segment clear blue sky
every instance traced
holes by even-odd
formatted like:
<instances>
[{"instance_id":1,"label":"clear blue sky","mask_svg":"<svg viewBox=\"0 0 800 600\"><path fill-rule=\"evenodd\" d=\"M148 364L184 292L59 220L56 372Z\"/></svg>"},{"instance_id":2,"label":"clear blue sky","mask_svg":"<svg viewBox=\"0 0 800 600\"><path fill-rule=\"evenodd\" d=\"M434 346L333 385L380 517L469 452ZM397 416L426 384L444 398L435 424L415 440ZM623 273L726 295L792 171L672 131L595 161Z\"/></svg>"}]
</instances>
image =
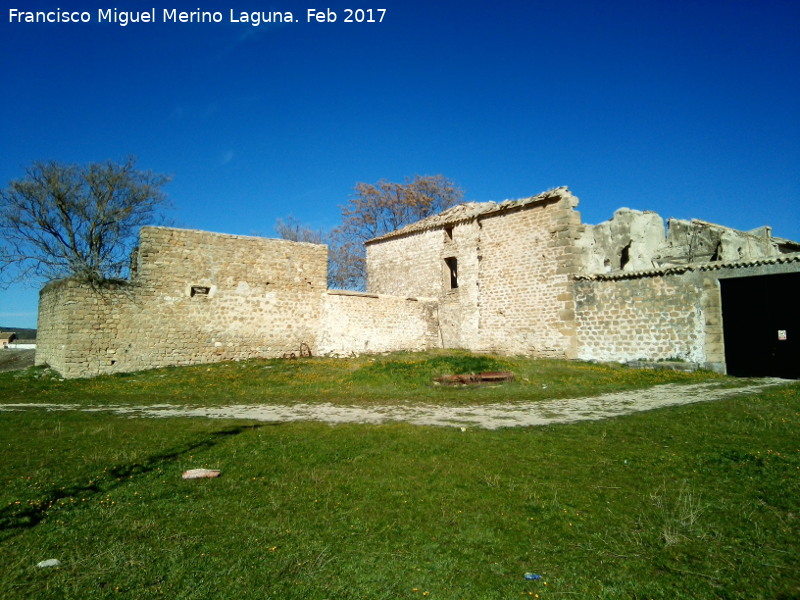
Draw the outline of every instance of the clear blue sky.
<instances>
[{"instance_id":1,"label":"clear blue sky","mask_svg":"<svg viewBox=\"0 0 800 600\"><path fill-rule=\"evenodd\" d=\"M747 230L770 223L776 235L800 240L800 8L798 0L575 0L508 2L397 1L345 4L332 0L324 3L337 13L337 23L306 23L306 9L325 6L293 1L201 0L191 3L168 0L29 0L4 4L0 12L0 185L20 176L27 164L40 158L82 163L137 155L139 167L174 176L167 190L174 207L171 216L178 226L229 233L273 235L275 219L291 215L315 227L333 227L355 183L440 173L455 180L475 202L524 197L565 184L579 197L585 223L607 220L619 206L655 210L665 217L698 218ZM32 328L36 323L37 288L16 287L0 292L0 324ZM64 6L91 14L92 23L9 24L9 9L52 10ZM299 23L257 26L230 22L230 11L292 11ZM128 24L97 23L98 9L155 10L157 23ZM161 23L164 9L220 11L222 23ZM387 8L382 23L344 23L346 7Z\"/></svg>"}]
</instances>

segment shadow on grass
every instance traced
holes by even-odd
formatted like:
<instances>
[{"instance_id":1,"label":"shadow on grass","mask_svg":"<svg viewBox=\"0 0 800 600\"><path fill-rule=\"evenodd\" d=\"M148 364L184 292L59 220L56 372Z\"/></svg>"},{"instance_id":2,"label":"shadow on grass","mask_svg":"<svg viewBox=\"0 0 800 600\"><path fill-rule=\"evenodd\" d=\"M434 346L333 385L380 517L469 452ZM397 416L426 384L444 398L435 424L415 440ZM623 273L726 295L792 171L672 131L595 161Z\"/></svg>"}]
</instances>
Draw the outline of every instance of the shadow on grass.
<instances>
[{"instance_id":1,"label":"shadow on grass","mask_svg":"<svg viewBox=\"0 0 800 600\"><path fill-rule=\"evenodd\" d=\"M152 455L145 460L129 464L114 465L105 470L101 476L92 479L89 483L51 490L43 494L35 505L26 506L15 504L0 509L0 535L0 539L5 539L12 530L23 530L33 528L45 518L49 510L61 500L109 493L123 483L128 483L131 478L148 474L164 465L173 463L185 455L199 451L209 450L221 442L225 438L263 427L269 424L258 424L234 426L205 434L203 438L188 442L167 451Z\"/></svg>"}]
</instances>

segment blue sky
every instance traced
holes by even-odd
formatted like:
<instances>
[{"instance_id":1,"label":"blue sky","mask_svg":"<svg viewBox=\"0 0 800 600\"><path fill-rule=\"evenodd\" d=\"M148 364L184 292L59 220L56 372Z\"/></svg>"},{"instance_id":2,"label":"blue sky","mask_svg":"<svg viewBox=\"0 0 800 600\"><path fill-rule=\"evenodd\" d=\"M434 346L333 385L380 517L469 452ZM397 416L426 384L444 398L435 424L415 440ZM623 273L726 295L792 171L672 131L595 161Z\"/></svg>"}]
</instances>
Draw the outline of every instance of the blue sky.
<instances>
[{"instance_id":1,"label":"blue sky","mask_svg":"<svg viewBox=\"0 0 800 600\"><path fill-rule=\"evenodd\" d=\"M743 229L772 224L775 235L800 240L800 3L795 0L576 0L507 2L395 1L367 4L229 0L18 0L0 8L0 186L19 176L33 160L50 159L79 163L138 156L138 166L174 176L166 190L174 207L170 215L178 226L221 232L272 236L276 218L292 215L316 228L334 227L356 181L400 180L415 174L444 174L465 189L467 200L484 201L528 196L565 184L579 197L584 222L606 221L621 206L658 211L663 217L698 218ZM0 325L36 326L37 282L0 291ZM64 6L91 14L92 23L9 23L9 9L50 11ZM257 26L230 22L230 11L290 11L299 22ZM128 24L96 23L98 8L155 12L157 23ZM220 11L222 23L161 23L164 9ZM387 9L382 23L344 23L346 7ZM306 23L307 9L328 7L338 15L335 23Z\"/></svg>"}]
</instances>

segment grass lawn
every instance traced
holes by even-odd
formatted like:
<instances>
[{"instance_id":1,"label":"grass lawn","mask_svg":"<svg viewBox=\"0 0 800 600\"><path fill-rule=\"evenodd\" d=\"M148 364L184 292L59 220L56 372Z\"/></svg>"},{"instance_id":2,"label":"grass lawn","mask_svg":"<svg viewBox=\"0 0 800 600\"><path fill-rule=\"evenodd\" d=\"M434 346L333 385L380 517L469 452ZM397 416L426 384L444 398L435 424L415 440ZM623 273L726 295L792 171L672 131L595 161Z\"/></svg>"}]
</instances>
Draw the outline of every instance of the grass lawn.
<instances>
[{"instance_id":1,"label":"grass lawn","mask_svg":"<svg viewBox=\"0 0 800 600\"><path fill-rule=\"evenodd\" d=\"M754 395L649 412L598 422L490 431L392 425L273 424L199 419L130 419L101 413L28 411L0 412L0 598L290 598L294 599L721 598L800 598L800 383ZM633 371L617 367L441 353L334 361L259 361L63 382L38 370L0 375L3 402L158 403L163 402L208 404L305 401L329 388L325 401L353 403L436 401L453 404L594 394L670 381L700 381L712 375ZM480 362L489 370L509 368L519 376L511 386L459 389L431 387L430 374ZM182 470L198 467L219 468L219 479L182 481ZM35 564L51 557L61 561L61 567L40 569ZM525 580L525 573L541 574L541 580Z\"/></svg>"},{"instance_id":2,"label":"grass lawn","mask_svg":"<svg viewBox=\"0 0 800 600\"><path fill-rule=\"evenodd\" d=\"M119 375L64 381L53 372L36 368L0 377L0 397L5 402L64 402L86 404L177 404L215 406L237 403L328 403L349 405L392 404L419 402L453 405L524 401L597 395L607 392L648 387L659 383L693 383L713 379L727 379L710 372L688 373L664 370L633 370L620 365L488 356L455 351L423 353L396 353L379 356L366 355L350 359L256 360L177 368L166 368ZM476 373L485 371L512 371L517 378L511 383L466 389L456 387L431 385L435 376L451 374Z\"/></svg>"}]
</instances>

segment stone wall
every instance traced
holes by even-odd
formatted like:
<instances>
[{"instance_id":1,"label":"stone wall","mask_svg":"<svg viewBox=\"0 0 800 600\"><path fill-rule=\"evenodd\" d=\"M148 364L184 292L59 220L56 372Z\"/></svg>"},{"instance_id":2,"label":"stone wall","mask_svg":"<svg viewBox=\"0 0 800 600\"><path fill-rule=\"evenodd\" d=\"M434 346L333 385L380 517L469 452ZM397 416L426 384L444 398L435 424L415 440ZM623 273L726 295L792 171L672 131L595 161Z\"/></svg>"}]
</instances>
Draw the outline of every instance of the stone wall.
<instances>
[{"instance_id":1,"label":"stone wall","mask_svg":"<svg viewBox=\"0 0 800 600\"><path fill-rule=\"evenodd\" d=\"M145 311L162 334L164 348L159 361L181 364L243 358L279 356L286 352L298 351L301 343L315 347L322 307L321 294L326 288L327 266L327 250L325 246L270 239L161 228L147 228L142 231L137 272L133 282L140 287L139 297L151 306ZM147 361L148 350L140 359Z\"/></svg>"},{"instance_id":2,"label":"stone wall","mask_svg":"<svg viewBox=\"0 0 800 600\"><path fill-rule=\"evenodd\" d=\"M481 220L480 263L480 327L481 349L507 354L521 354L540 357L575 358L575 318L572 288L576 265L575 241L581 217L575 210L577 198L566 195L559 199L538 203L533 207L510 214L491 215Z\"/></svg>"},{"instance_id":3,"label":"stone wall","mask_svg":"<svg viewBox=\"0 0 800 600\"><path fill-rule=\"evenodd\" d=\"M69 309L70 300L68 287L71 283L67 281L56 281L48 284L40 291L38 309L37 338L37 350L34 362L38 365L50 365L59 372L63 372L63 368L68 339Z\"/></svg>"},{"instance_id":4,"label":"stone wall","mask_svg":"<svg viewBox=\"0 0 800 600\"><path fill-rule=\"evenodd\" d=\"M327 248L318 245L168 228L143 227L130 283L96 289L68 281L45 287L40 294L39 325L42 345L37 352L37 364L48 364L66 376L87 376L171 365L184 365L256 357L272 357L298 350L302 342L315 347L322 317L322 295L326 288Z\"/></svg>"},{"instance_id":5,"label":"stone wall","mask_svg":"<svg viewBox=\"0 0 800 600\"><path fill-rule=\"evenodd\" d=\"M158 227L143 227L129 281L94 288L71 281L54 282L41 290L36 364L49 364L67 378L158 367L296 354L306 344L314 355L339 355L446 347L504 354L609 361L681 359L724 371L725 362L719 279L800 271L800 254L785 254L794 242L774 241L767 230L747 234L705 224L699 229L673 224L666 237L658 215L623 209L601 226L582 225L576 208L578 200L564 187L533 197L499 203L467 203L367 243L368 294L326 290L327 248L322 245ZM689 245L716 260L644 270L660 250ZM778 255L725 263L726 249L751 240L748 252Z\"/></svg>"},{"instance_id":6,"label":"stone wall","mask_svg":"<svg viewBox=\"0 0 800 600\"><path fill-rule=\"evenodd\" d=\"M439 303L439 325L443 347L547 357L574 357L576 348L572 280L578 265L576 243L580 226L580 215L575 210L578 200L563 187L531 198L500 203L466 204L370 243L367 247L369 292L388 294L415 293L436 297Z\"/></svg>"},{"instance_id":7,"label":"stone wall","mask_svg":"<svg viewBox=\"0 0 800 600\"><path fill-rule=\"evenodd\" d=\"M437 302L433 299L422 299L365 294L354 292L330 291L323 297L323 314L317 348L319 354L344 355L402 350L420 351L441 347L438 323Z\"/></svg>"},{"instance_id":8,"label":"stone wall","mask_svg":"<svg viewBox=\"0 0 800 600\"><path fill-rule=\"evenodd\" d=\"M800 255L789 254L778 257L759 259L750 262L706 263L631 274L622 273L591 276L579 276L575 282L575 294L578 346L577 358L587 360L627 362L642 359L650 361L676 359L697 363L714 371L725 372L725 354L720 280L800 272Z\"/></svg>"},{"instance_id":9,"label":"stone wall","mask_svg":"<svg viewBox=\"0 0 800 600\"><path fill-rule=\"evenodd\" d=\"M443 242L439 250L440 273L438 290L439 298L439 317L443 347L475 349L480 345L480 287L480 271L479 250L481 230L480 221L473 220L448 227L443 236Z\"/></svg>"},{"instance_id":10,"label":"stone wall","mask_svg":"<svg viewBox=\"0 0 800 600\"><path fill-rule=\"evenodd\" d=\"M367 269L367 292L374 294L419 297L439 297L441 294L443 271L441 255L445 234L442 230L426 230L395 238L390 243L370 244L366 245Z\"/></svg>"},{"instance_id":11,"label":"stone wall","mask_svg":"<svg viewBox=\"0 0 800 600\"><path fill-rule=\"evenodd\" d=\"M330 291L326 290L327 248L319 245L176 229L143 227L130 281L96 288L68 280L50 284L40 292L39 319L40 345L37 352L37 364L48 364L66 377L81 377L166 366L185 365L260 357L278 357L290 352L299 353L301 344L307 344L313 354L347 354L396 350L423 350L442 346L438 323L438 304L435 299ZM435 259L435 286L441 285L442 272L437 252Z\"/></svg>"},{"instance_id":12,"label":"stone wall","mask_svg":"<svg viewBox=\"0 0 800 600\"><path fill-rule=\"evenodd\" d=\"M37 365L49 365L66 377L94 375L115 370L118 362L117 353L119 336L132 329L132 316L135 312L136 307L132 300L131 289L127 284L110 284L99 287L93 287L66 280L51 283L40 292L36 360Z\"/></svg>"},{"instance_id":13,"label":"stone wall","mask_svg":"<svg viewBox=\"0 0 800 600\"><path fill-rule=\"evenodd\" d=\"M480 227L476 219L431 229L424 229L410 232L379 243L367 244L368 288L369 293L383 294L406 295L434 298L438 301L438 315L441 332L440 343L449 348L472 348L477 346L479 321L478 308L478 284L479 270L478 251Z\"/></svg>"},{"instance_id":14,"label":"stone wall","mask_svg":"<svg viewBox=\"0 0 800 600\"><path fill-rule=\"evenodd\" d=\"M578 358L586 360L615 361L678 359L702 364L724 362L721 344L721 323L719 290L713 279L694 274L680 274L597 280L580 280L575 282L577 333L579 341ZM713 349L705 337L717 334L719 347Z\"/></svg>"}]
</instances>

